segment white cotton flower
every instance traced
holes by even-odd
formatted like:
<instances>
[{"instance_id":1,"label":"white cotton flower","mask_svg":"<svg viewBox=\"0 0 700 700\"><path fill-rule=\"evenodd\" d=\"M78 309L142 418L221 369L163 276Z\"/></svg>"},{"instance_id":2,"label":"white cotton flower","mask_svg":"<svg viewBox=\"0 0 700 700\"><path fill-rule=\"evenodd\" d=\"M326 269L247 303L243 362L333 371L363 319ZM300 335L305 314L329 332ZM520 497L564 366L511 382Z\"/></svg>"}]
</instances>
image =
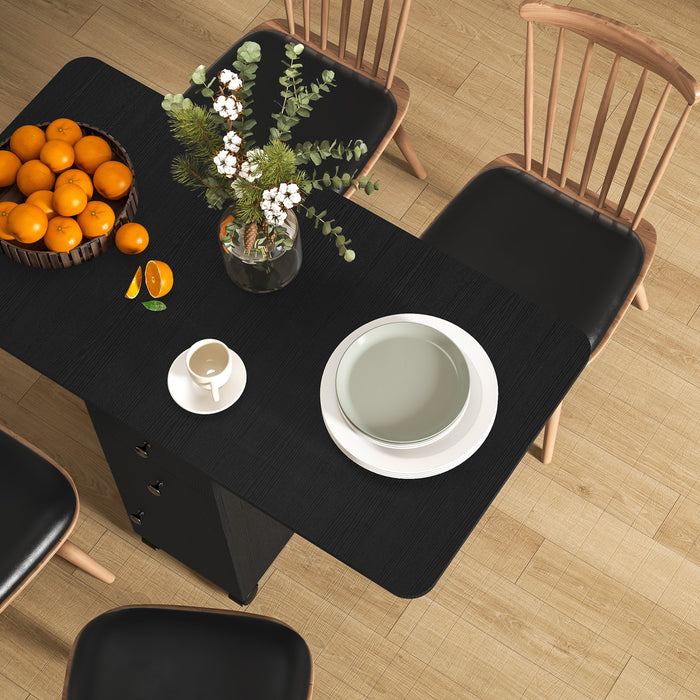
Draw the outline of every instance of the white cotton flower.
<instances>
[{"instance_id":1,"label":"white cotton flower","mask_svg":"<svg viewBox=\"0 0 700 700\"><path fill-rule=\"evenodd\" d=\"M296 191L291 194L289 198L292 204L287 208L290 208L295 205L301 202L301 196L298 191Z\"/></svg>"},{"instance_id":2,"label":"white cotton flower","mask_svg":"<svg viewBox=\"0 0 700 700\"><path fill-rule=\"evenodd\" d=\"M287 184L287 183L282 182L284 183L280 183L279 188L279 192L282 194L286 194L288 185Z\"/></svg>"},{"instance_id":3,"label":"white cotton flower","mask_svg":"<svg viewBox=\"0 0 700 700\"><path fill-rule=\"evenodd\" d=\"M233 153L237 153L240 149L242 142L242 138L237 132L232 130L227 133L224 137L223 141L225 149Z\"/></svg>"},{"instance_id":4,"label":"white cotton flower","mask_svg":"<svg viewBox=\"0 0 700 700\"><path fill-rule=\"evenodd\" d=\"M295 183L287 183L287 192L290 193L297 193L299 190L299 186Z\"/></svg>"},{"instance_id":5,"label":"white cotton flower","mask_svg":"<svg viewBox=\"0 0 700 700\"><path fill-rule=\"evenodd\" d=\"M225 69L220 72L218 77L219 81L222 85L227 86L230 81L235 77L237 77L235 73L229 69Z\"/></svg>"},{"instance_id":6,"label":"white cotton flower","mask_svg":"<svg viewBox=\"0 0 700 700\"><path fill-rule=\"evenodd\" d=\"M237 74L233 74L233 76L228 82L226 86L229 90L234 91L240 90L243 86L242 81Z\"/></svg>"},{"instance_id":7,"label":"white cotton flower","mask_svg":"<svg viewBox=\"0 0 700 700\"><path fill-rule=\"evenodd\" d=\"M227 97L224 95L220 95L213 101L213 108L221 117L229 119L236 119L242 110L242 104L234 97Z\"/></svg>"},{"instance_id":8,"label":"white cotton flower","mask_svg":"<svg viewBox=\"0 0 700 700\"><path fill-rule=\"evenodd\" d=\"M242 163L240 168L239 177L249 182L252 182L260 177L262 173L258 172L258 165L254 163L250 164L250 160L247 160Z\"/></svg>"},{"instance_id":9,"label":"white cotton flower","mask_svg":"<svg viewBox=\"0 0 700 700\"><path fill-rule=\"evenodd\" d=\"M287 209L291 209L294 205L290 197L285 197L282 201L282 205Z\"/></svg>"},{"instance_id":10,"label":"white cotton flower","mask_svg":"<svg viewBox=\"0 0 700 700\"><path fill-rule=\"evenodd\" d=\"M228 151L222 149L213 159L218 171L218 172L229 177L235 177L239 169L239 163L237 157Z\"/></svg>"}]
</instances>

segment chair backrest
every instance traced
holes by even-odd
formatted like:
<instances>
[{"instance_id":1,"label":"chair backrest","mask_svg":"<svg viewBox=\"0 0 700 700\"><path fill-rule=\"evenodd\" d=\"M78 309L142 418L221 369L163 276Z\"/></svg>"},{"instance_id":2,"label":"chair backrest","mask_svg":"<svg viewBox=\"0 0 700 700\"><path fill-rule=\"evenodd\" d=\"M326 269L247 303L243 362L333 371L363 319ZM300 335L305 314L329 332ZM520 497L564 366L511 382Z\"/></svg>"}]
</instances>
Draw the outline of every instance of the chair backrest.
<instances>
[{"instance_id":1,"label":"chair backrest","mask_svg":"<svg viewBox=\"0 0 700 700\"><path fill-rule=\"evenodd\" d=\"M313 13L311 0L302 0L301 29L297 25L298 19L294 12L294 0L285 0L288 30L290 34L359 72L391 88L408 20L411 0L401 0L397 3L398 13L394 11L394 0L384 0L376 6L372 0L362 0L362 10L359 23L352 10L352 0L342 0L334 3L336 13L332 21L330 0L315 0ZM337 26L337 43L328 35L331 22ZM375 50L368 50L372 44Z\"/></svg>"},{"instance_id":2,"label":"chair backrest","mask_svg":"<svg viewBox=\"0 0 700 700\"><path fill-rule=\"evenodd\" d=\"M527 21L525 96L525 168L547 179L549 173L556 114L559 101L566 32L582 36L587 42L570 113L561 167L556 177L558 186L582 198L586 195L597 155L605 150L601 148L604 130L620 120L610 118L611 114L628 100L621 126L609 136L609 161L601 167L602 184L596 190L596 207L609 211L619 218L624 210L635 182L643 191L632 217L631 228L637 227L663 175L692 108L700 99L700 88L696 80L663 49L641 33L619 22L588 11L555 5L543 0L526 0L520 6L521 17ZM537 173L533 165L533 131L535 94L534 23L559 27L559 32L549 88L541 170ZM594 50L598 46L612 53L610 71L598 104L579 180L569 176L578 132ZM660 156L648 179L639 175L650 150L673 88L681 96L678 119L674 119L667 143L660 148ZM633 149L631 135L640 104L650 99L657 103L645 128L638 130L639 142L627 175L618 173L620 162L627 146ZM634 90L617 87L622 96L612 99L623 59L633 64L635 72L642 68ZM607 200L616 175L624 182L619 199L614 204ZM649 73L656 74L665 84L664 89L649 88ZM640 117L643 127L647 117Z\"/></svg>"}]
</instances>

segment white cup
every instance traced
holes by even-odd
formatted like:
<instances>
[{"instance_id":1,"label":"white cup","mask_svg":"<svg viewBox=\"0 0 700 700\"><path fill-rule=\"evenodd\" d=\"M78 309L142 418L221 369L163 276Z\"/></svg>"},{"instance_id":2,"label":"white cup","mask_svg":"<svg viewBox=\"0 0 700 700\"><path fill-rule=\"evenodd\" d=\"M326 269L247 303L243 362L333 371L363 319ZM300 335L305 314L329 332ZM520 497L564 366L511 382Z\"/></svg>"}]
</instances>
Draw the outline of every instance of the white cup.
<instances>
[{"instance_id":1,"label":"white cup","mask_svg":"<svg viewBox=\"0 0 700 700\"><path fill-rule=\"evenodd\" d=\"M190 377L197 385L210 391L215 402L220 400L219 390L230 379L232 368L232 362L228 347L220 341L215 339L203 339L191 346L187 352L185 362Z\"/></svg>"}]
</instances>

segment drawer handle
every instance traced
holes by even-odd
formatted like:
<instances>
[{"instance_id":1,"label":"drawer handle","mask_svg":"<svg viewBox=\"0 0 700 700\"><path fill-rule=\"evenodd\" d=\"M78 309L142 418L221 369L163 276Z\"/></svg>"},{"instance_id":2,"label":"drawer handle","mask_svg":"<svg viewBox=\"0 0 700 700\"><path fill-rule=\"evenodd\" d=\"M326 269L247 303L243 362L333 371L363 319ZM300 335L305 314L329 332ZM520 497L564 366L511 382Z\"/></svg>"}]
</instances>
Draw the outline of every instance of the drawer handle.
<instances>
[{"instance_id":1,"label":"drawer handle","mask_svg":"<svg viewBox=\"0 0 700 700\"><path fill-rule=\"evenodd\" d=\"M140 525L142 524L142 519L144 515L144 511L140 510L135 513L130 513L129 516L130 520L135 524Z\"/></svg>"},{"instance_id":2,"label":"drawer handle","mask_svg":"<svg viewBox=\"0 0 700 700\"><path fill-rule=\"evenodd\" d=\"M150 444L147 442L145 442L140 445L135 446L134 449L137 455L145 459L149 457L148 452L150 448Z\"/></svg>"},{"instance_id":3,"label":"drawer handle","mask_svg":"<svg viewBox=\"0 0 700 700\"><path fill-rule=\"evenodd\" d=\"M162 495L161 490L165 483L159 480L153 483L149 483L147 486L148 491L154 496L158 496Z\"/></svg>"}]
</instances>

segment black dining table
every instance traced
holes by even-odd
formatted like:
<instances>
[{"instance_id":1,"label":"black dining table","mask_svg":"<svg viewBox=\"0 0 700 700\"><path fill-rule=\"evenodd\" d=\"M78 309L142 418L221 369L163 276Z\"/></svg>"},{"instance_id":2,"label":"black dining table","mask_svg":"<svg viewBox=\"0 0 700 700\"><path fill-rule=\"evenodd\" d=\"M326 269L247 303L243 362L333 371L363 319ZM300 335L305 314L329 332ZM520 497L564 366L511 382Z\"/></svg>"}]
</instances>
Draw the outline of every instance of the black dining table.
<instances>
[{"instance_id":1,"label":"black dining table","mask_svg":"<svg viewBox=\"0 0 700 700\"><path fill-rule=\"evenodd\" d=\"M313 204L341 224L357 255L354 263L343 262L331 241L302 218L303 263L299 275L287 288L259 296L240 290L226 276L217 237L220 214L171 178L170 165L179 148L170 135L159 94L95 58L79 58L65 65L3 132L1 142L19 125L43 123L64 116L108 132L131 155L138 189L136 220L150 231L151 245L140 255L126 256L113 247L94 260L66 269L32 269L0 255L0 347L85 400L134 530L153 546L161 547L227 590L239 603L250 601L262 574L294 532L399 597L425 595L436 583L589 360L590 346L584 334L564 321L444 254L359 205L362 191L349 200L330 190L314 194ZM344 455L328 434L320 411L319 385L328 358L347 335L373 319L407 312L441 317L467 331L486 351L495 369L499 392L496 419L482 446L461 464L441 474L421 479L395 479L370 472ZM247 367L247 386L234 406L213 415L192 415L174 402L166 386L169 367L180 353L201 338L218 338L236 351ZM151 259L166 261L175 273L164 311L152 312L124 295L137 266Z\"/></svg>"}]
</instances>

